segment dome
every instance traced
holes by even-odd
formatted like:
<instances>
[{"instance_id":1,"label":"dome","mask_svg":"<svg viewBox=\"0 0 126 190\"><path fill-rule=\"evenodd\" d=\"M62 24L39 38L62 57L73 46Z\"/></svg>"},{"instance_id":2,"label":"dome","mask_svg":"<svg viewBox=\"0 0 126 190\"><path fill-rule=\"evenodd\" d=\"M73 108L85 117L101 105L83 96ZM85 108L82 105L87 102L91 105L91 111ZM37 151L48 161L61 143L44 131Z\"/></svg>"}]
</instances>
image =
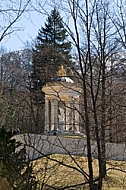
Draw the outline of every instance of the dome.
<instances>
[{"instance_id":1,"label":"dome","mask_svg":"<svg viewBox=\"0 0 126 190\"><path fill-rule=\"evenodd\" d=\"M74 83L74 81L68 77L66 76L59 76L52 78L51 82L52 81L57 82L63 82L70 83Z\"/></svg>"},{"instance_id":2,"label":"dome","mask_svg":"<svg viewBox=\"0 0 126 190\"><path fill-rule=\"evenodd\" d=\"M61 67L57 73L57 76L53 78L52 78L51 82L63 82L70 83L74 83L74 81L66 75L66 72L62 64Z\"/></svg>"}]
</instances>

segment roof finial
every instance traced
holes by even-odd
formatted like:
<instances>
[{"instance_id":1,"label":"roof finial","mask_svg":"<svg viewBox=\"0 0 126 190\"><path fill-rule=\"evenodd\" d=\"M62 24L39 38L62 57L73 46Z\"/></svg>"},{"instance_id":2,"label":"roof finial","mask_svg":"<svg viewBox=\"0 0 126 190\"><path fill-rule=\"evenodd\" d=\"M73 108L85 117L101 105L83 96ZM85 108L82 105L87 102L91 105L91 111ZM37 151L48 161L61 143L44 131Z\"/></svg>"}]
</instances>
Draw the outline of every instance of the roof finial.
<instances>
[{"instance_id":1,"label":"roof finial","mask_svg":"<svg viewBox=\"0 0 126 190\"><path fill-rule=\"evenodd\" d=\"M57 73L58 76L66 76L66 72L63 66L62 64L58 72Z\"/></svg>"}]
</instances>

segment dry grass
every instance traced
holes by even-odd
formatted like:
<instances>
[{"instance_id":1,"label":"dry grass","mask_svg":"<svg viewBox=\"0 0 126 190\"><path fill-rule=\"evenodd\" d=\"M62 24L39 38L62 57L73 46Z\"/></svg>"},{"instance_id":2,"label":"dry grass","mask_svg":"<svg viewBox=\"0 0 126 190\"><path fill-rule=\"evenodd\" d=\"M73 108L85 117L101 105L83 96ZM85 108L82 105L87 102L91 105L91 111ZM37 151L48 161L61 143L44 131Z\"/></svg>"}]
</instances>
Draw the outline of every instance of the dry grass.
<instances>
[{"instance_id":1,"label":"dry grass","mask_svg":"<svg viewBox=\"0 0 126 190\"><path fill-rule=\"evenodd\" d=\"M124 190L126 189L126 162L112 161L108 163L107 166L108 168L112 168L114 169L110 169L107 173L107 176L104 181L104 186L105 188L103 189L107 189L108 186L108 189L113 190ZM125 172L123 172L124 170Z\"/></svg>"},{"instance_id":2,"label":"dry grass","mask_svg":"<svg viewBox=\"0 0 126 190\"><path fill-rule=\"evenodd\" d=\"M11 189L6 179L4 178L0 178L0 190L11 190Z\"/></svg>"},{"instance_id":3,"label":"dry grass","mask_svg":"<svg viewBox=\"0 0 126 190\"><path fill-rule=\"evenodd\" d=\"M84 176L81 172L82 170L88 172L87 158L83 157L76 157L74 156L72 157L64 155L52 155L48 158L42 158L33 162L35 174L37 178L41 183L45 183L49 185L50 186L58 187L62 187L71 185L80 184L86 182L86 180ZM120 170L124 170L126 171L126 162L121 162L111 161L107 163L107 168L115 168L113 169L108 170L107 175L107 176L104 180L103 189L106 190L125 190L126 188L126 172L119 171ZM98 164L96 159L93 160L94 176L97 177L98 175ZM80 171L78 171L73 168L67 167L68 166L63 166L62 163L76 168ZM88 189L87 185L83 188L80 188L81 189ZM57 160L57 162L53 161L52 160L52 159ZM79 190L79 188L79 187L76 188Z\"/></svg>"},{"instance_id":4,"label":"dry grass","mask_svg":"<svg viewBox=\"0 0 126 190\"><path fill-rule=\"evenodd\" d=\"M43 158L38 160L34 162L36 177L37 175L38 179L44 183L46 183L51 186L62 186L73 185L77 183L81 183L84 179L85 178L81 175L78 176L78 170L77 172L74 168L70 168L62 165L61 163L65 164L66 164L69 166L74 166L75 168L75 164L73 160L68 156L57 155L53 155L49 157L51 158L49 159L56 159L58 162L52 161L47 158ZM82 157L79 161L81 163L85 162L85 161ZM78 158L77 157L76 160L77 162L78 160ZM85 165L86 167L86 162ZM60 163L58 163L59 161Z\"/></svg>"},{"instance_id":5,"label":"dry grass","mask_svg":"<svg viewBox=\"0 0 126 190\"><path fill-rule=\"evenodd\" d=\"M83 157L78 157L74 156L72 157L65 155L52 155L48 157L50 158L42 158L35 161L33 161L34 170L36 178L40 181L40 187L42 183L51 186L56 187L61 187L79 184L86 182L86 180L84 176L80 171L82 170L87 172L88 174L88 169L87 158ZM111 168L115 168L107 171L107 176L104 180L103 186L103 190L126 190L126 172L121 172L124 170L126 171L126 162L112 161L108 161L107 166L108 169ZM0 190L10 190L10 188L8 184L5 179L0 179ZM94 177L98 176L98 163L96 159L93 159ZM89 190L88 185L85 186L77 187L76 190ZM77 168L76 171L74 168L66 167L68 166L63 166L61 163ZM52 190L49 186L48 190ZM57 160L57 163L56 161L52 160ZM76 189L72 188L72 190Z\"/></svg>"}]
</instances>

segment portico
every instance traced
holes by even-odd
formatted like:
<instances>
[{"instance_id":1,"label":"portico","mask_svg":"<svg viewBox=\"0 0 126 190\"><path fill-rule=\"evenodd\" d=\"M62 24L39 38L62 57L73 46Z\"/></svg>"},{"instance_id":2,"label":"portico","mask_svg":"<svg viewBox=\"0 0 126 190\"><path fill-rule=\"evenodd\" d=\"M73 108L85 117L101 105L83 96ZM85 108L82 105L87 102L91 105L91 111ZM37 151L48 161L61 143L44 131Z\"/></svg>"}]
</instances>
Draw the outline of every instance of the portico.
<instances>
[{"instance_id":1,"label":"portico","mask_svg":"<svg viewBox=\"0 0 126 190\"><path fill-rule=\"evenodd\" d=\"M80 110L79 100L81 89L81 88L76 85L75 84L73 80L72 80L68 77L64 76L66 72L65 71L63 67L62 66L58 73L62 76L58 76L53 79L52 80L52 81L46 84L42 89L45 94L45 131L50 132L52 131L64 133L62 132L69 132L73 131L78 132L80 131L79 126L79 108Z\"/></svg>"}]
</instances>

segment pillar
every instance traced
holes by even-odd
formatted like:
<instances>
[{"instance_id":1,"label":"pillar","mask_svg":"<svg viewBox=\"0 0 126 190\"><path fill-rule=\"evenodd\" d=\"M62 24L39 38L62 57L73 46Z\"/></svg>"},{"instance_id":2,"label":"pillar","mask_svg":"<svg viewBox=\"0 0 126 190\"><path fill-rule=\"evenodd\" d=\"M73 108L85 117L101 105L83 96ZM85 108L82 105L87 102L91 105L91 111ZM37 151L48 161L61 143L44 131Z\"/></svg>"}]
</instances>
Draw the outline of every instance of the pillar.
<instances>
[{"instance_id":1,"label":"pillar","mask_svg":"<svg viewBox=\"0 0 126 190\"><path fill-rule=\"evenodd\" d=\"M66 105L66 127L65 125L66 129L64 129L68 131L69 129L69 108L70 110L69 106L70 106L68 102Z\"/></svg>"},{"instance_id":2,"label":"pillar","mask_svg":"<svg viewBox=\"0 0 126 190\"><path fill-rule=\"evenodd\" d=\"M73 111L74 113L73 104L73 100L71 96L69 104L70 105L69 114L69 129L73 130L73 114L74 116Z\"/></svg>"},{"instance_id":3,"label":"pillar","mask_svg":"<svg viewBox=\"0 0 126 190\"><path fill-rule=\"evenodd\" d=\"M52 100L51 101L51 130L53 131L57 131L58 127L58 100L56 99Z\"/></svg>"},{"instance_id":4,"label":"pillar","mask_svg":"<svg viewBox=\"0 0 126 190\"><path fill-rule=\"evenodd\" d=\"M70 96L69 102L66 103L66 130L72 130L73 128L73 102L71 97Z\"/></svg>"},{"instance_id":5,"label":"pillar","mask_svg":"<svg viewBox=\"0 0 126 190\"><path fill-rule=\"evenodd\" d=\"M45 100L45 131L49 131L49 101L46 97Z\"/></svg>"},{"instance_id":6,"label":"pillar","mask_svg":"<svg viewBox=\"0 0 126 190\"><path fill-rule=\"evenodd\" d=\"M75 108L74 111L75 109L74 113L75 111L74 116L75 114L74 118L75 116L75 126L74 124L75 129L74 130L78 132L79 132L79 115L80 117L79 112L79 100L76 100L75 105L74 104Z\"/></svg>"},{"instance_id":7,"label":"pillar","mask_svg":"<svg viewBox=\"0 0 126 190\"><path fill-rule=\"evenodd\" d=\"M58 125L58 100L56 98L54 101L54 130L57 131L58 127L59 123Z\"/></svg>"}]
</instances>

